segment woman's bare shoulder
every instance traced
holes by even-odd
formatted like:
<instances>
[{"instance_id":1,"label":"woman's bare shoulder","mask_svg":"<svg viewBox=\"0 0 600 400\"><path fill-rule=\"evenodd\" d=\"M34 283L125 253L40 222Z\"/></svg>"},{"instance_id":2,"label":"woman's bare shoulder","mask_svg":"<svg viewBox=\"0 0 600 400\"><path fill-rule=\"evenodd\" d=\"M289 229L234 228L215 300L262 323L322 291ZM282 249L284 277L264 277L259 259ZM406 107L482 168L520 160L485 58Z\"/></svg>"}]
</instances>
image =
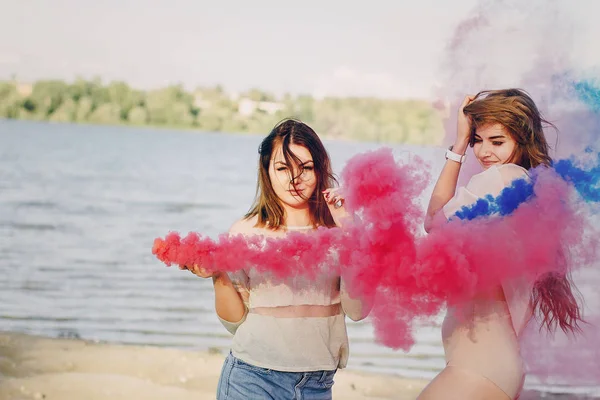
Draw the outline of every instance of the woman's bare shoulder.
<instances>
[{"instance_id":1,"label":"woman's bare shoulder","mask_svg":"<svg viewBox=\"0 0 600 400\"><path fill-rule=\"evenodd\" d=\"M256 229L256 225L258 220L258 216L247 218L243 218L233 223L229 230L229 234L246 234L255 233Z\"/></svg>"}]
</instances>

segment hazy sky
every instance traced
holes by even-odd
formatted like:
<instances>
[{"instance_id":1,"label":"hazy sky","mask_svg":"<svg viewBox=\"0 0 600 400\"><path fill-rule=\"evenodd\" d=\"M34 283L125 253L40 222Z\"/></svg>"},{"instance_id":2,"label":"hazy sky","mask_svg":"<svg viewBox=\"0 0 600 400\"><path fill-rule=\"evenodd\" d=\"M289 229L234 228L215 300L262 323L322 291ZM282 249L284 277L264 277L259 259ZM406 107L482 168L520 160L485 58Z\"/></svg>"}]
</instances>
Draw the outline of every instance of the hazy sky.
<instances>
[{"instance_id":1,"label":"hazy sky","mask_svg":"<svg viewBox=\"0 0 600 400\"><path fill-rule=\"evenodd\" d=\"M261 0L250 1L154 0L0 0L0 79L9 78L14 72L22 80L45 78L71 79L78 75L88 78L99 74L104 80L121 79L137 87L148 88L179 82L187 86L223 84L229 91L258 87L279 93L285 91L319 94L429 97L434 87L441 85L439 70L444 49L459 23L469 16L476 4L493 0L373 0L369 1L307 0L300 2ZM583 4L584 0L572 0L569 7Z\"/></svg>"},{"instance_id":2,"label":"hazy sky","mask_svg":"<svg viewBox=\"0 0 600 400\"><path fill-rule=\"evenodd\" d=\"M242 90L253 86L275 91L392 96L427 96L436 81L435 67L439 64L441 53L454 28L475 4L476 0L363 1L313 0L298 2L262 0L249 1L153 0L0 0L0 78L7 79L14 73L23 80L51 77L71 79L78 74L87 77L99 75L105 79L122 79L143 89L180 81L190 88L200 84L223 84L227 89Z\"/></svg>"}]
</instances>

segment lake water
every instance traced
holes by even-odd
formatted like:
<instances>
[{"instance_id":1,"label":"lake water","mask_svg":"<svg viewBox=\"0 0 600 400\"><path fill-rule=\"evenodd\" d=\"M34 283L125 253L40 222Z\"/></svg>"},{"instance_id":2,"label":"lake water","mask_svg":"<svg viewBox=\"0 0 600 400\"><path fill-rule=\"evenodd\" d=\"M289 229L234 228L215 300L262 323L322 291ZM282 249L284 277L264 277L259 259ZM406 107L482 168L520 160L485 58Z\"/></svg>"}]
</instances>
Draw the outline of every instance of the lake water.
<instances>
[{"instance_id":1,"label":"lake water","mask_svg":"<svg viewBox=\"0 0 600 400\"><path fill-rule=\"evenodd\" d=\"M214 313L212 283L175 268L166 268L150 254L153 239L174 230L183 233L194 231L216 237L247 211L255 193L258 136L199 133L118 127L55 124L0 120L0 273L0 329L52 336L76 337L118 343L146 344L194 349L229 348L231 337L219 323ZM410 352L393 351L375 343L370 322L348 323L351 351L349 368L398 374L409 377L432 378L444 365L438 318L437 322L417 329L417 342ZM357 153L380 147L380 144L326 141L336 172L340 172L346 160ZM408 159L413 153L431 163L432 175L438 174L443 162L443 150L435 148L394 146L394 152L398 159Z\"/></svg>"}]
</instances>

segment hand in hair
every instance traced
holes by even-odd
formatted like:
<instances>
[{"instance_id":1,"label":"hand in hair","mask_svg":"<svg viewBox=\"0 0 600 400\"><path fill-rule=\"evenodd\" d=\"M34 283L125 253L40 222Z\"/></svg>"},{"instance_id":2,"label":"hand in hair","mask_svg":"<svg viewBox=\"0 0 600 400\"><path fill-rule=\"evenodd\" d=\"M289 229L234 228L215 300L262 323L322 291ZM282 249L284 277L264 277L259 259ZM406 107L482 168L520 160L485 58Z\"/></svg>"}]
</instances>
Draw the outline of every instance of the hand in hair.
<instances>
[{"instance_id":1,"label":"hand in hair","mask_svg":"<svg viewBox=\"0 0 600 400\"><path fill-rule=\"evenodd\" d=\"M464 108L472 102L477 96L471 95L467 95L464 99L458 111L457 120L457 138L453 150L458 153L463 154L467 147L470 139L471 133L471 121L469 117L464 113Z\"/></svg>"}]
</instances>

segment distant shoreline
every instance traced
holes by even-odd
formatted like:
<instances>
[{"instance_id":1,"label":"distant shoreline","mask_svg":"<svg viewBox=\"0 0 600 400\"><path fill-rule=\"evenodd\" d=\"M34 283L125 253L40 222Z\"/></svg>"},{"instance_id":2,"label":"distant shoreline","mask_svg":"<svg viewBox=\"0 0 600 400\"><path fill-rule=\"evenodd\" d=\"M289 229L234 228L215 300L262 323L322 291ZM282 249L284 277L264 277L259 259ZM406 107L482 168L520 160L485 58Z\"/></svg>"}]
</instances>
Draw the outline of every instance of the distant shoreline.
<instances>
[{"instance_id":1,"label":"distant shoreline","mask_svg":"<svg viewBox=\"0 0 600 400\"><path fill-rule=\"evenodd\" d=\"M160 128L230 133L269 132L276 123L286 118L296 118L310 125L323 137L335 139L390 143L427 145L439 143L443 137L443 121L447 116L448 104L415 98L393 99L365 97L336 97L316 98L309 95L287 95L277 96L259 89L252 89L242 93L227 93L220 86L200 87L187 92L180 84L149 90L140 90L118 81L104 83L99 79L89 80L77 79L71 82L55 79L32 82L0 81L0 117L23 120L86 123L105 125L148 126Z\"/></svg>"}]
</instances>

